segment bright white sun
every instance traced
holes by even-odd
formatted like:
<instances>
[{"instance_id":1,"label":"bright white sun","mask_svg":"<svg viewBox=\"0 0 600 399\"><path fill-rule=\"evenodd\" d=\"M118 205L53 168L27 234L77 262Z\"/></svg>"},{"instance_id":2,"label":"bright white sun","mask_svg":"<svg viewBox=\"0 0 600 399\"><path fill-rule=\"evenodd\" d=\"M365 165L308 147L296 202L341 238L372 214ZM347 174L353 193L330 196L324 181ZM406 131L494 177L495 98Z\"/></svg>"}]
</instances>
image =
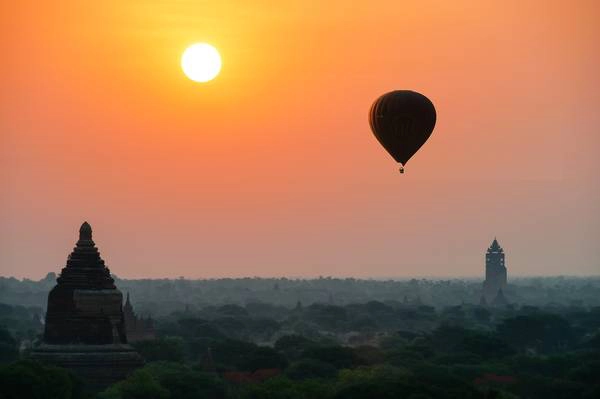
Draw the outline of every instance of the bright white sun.
<instances>
[{"instance_id":1,"label":"bright white sun","mask_svg":"<svg viewBox=\"0 0 600 399\"><path fill-rule=\"evenodd\" d=\"M185 50L181 58L181 66L186 76L190 79L196 82L206 82L212 80L219 74L222 64L220 55L216 48L209 44L203 43L198 43L192 45Z\"/></svg>"}]
</instances>

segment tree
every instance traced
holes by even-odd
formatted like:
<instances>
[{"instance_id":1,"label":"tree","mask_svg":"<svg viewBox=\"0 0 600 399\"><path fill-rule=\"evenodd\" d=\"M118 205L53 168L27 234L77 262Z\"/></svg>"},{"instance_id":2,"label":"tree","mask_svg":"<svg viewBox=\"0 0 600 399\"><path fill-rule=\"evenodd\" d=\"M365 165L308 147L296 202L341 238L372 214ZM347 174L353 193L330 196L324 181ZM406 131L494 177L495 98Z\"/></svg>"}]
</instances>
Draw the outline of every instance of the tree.
<instances>
[{"instance_id":1,"label":"tree","mask_svg":"<svg viewBox=\"0 0 600 399\"><path fill-rule=\"evenodd\" d=\"M225 399L225 390L223 382L214 377L180 364L167 362L155 362L135 371L132 375L125 380L115 384L97 396L100 399L219 399Z\"/></svg>"},{"instance_id":2,"label":"tree","mask_svg":"<svg viewBox=\"0 0 600 399\"><path fill-rule=\"evenodd\" d=\"M274 347L277 351L284 353L288 359L292 360L299 359L305 350L315 345L315 342L301 335L286 335L281 337L275 342Z\"/></svg>"},{"instance_id":3,"label":"tree","mask_svg":"<svg viewBox=\"0 0 600 399\"><path fill-rule=\"evenodd\" d=\"M331 397L332 385L323 381L313 380L293 381L285 377L276 377L267 380L260 384L248 384L241 388L240 398L244 399L327 399Z\"/></svg>"},{"instance_id":4,"label":"tree","mask_svg":"<svg viewBox=\"0 0 600 399\"><path fill-rule=\"evenodd\" d=\"M184 351L185 347L184 342L181 338L175 337L168 337L154 340L139 341L133 344L133 345L146 361L163 361L182 362L184 358Z\"/></svg>"},{"instance_id":5,"label":"tree","mask_svg":"<svg viewBox=\"0 0 600 399\"><path fill-rule=\"evenodd\" d=\"M161 386L168 390L172 399L221 399L225 397L225 390L223 382L212 375L206 374L198 370L194 370L181 364L165 362L150 363L146 368L159 382Z\"/></svg>"},{"instance_id":6,"label":"tree","mask_svg":"<svg viewBox=\"0 0 600 399\"><path fill-rule=\"evenodd\" d=\"M519 316L504 320L497 328L498 335L521 350L531 348L546 352L550 352L565 348L572 344L574 337L573 331L569 322L560 316L552 314L533 314L535 315Z\"/></svg>"},{"instance_id":7,"label":"tree","mask_svg":"<svg viewBox=\"0 0 600 399\"><path fill-rule=\"evenodd\" d=\"M18 355L17 342L7 329L0 327L0 363L8 363L13 361L17 359Z\"/></svg>"},{"instance_id":8,"label":"tree","mask_svg":"<svg viewBox=\"0 0 600 399\"><path fill-rule=\"evenodd\" d=\"M240 362L238 364L239 369L247 371L255 371L259 369L284 369L287 365L287 360L284 356L273 349L268 347L257 347L252 351Z\"/></svg>"},{"instance_id":9,"label":"tree","mask_svg":"<svg viewBox=\"0 0 600 399\"><path fill-rule=\"evenodd\" d=\"M304 351L303 357L314 359L330 364L337 368L348 368L354 366L356 358L351 348L336 346L315 346Z\"/></svg>"},{"instance_id":10,"label":"tree","mask_svg":"<svg viewBox=\"0 0 600 399\"><path fill-rule=\"evenodd\" d=\"M5 399L75 399L83 397L81 382L69 372L67 370L51 366L47 366L37 362L29 360L24 360L1 367L0 368L0 398Z\"/></svg>"},{"instance_id":11,"label":"tree","mask_svg":"<svg viewBox=\"0 0 600 399\"><path fill-rule=\"evenodd\" d=\"M286 375L293 380L316 379L324 379L336 377L337 370L332 364L313 359L302 359L290 365L286 371Z\"/></svg>"},{"instance_id":12,"label":"tree","mask_svg":"<svg viewBox=\"0 0 600 399\"><path fill-rule=\"evenodd\" d=\"M490 320L491 314L489 310L483 307L478 307L473 310L473 315L475 319L476 320L481 323L488 323Z\"/></svg>"},{"instance_id":13,"label":"tree","mask_svg":"<svg viewBox=\"0 0 600 399\"><path fill-rule=\"evenodd\" d=\"M135 371L132 375L125 380L115 384L99 394L98 395L98 399L170 399L170 392L161 385L157 379L146 369L140 369Z\"/></svg>"}]
</instances>

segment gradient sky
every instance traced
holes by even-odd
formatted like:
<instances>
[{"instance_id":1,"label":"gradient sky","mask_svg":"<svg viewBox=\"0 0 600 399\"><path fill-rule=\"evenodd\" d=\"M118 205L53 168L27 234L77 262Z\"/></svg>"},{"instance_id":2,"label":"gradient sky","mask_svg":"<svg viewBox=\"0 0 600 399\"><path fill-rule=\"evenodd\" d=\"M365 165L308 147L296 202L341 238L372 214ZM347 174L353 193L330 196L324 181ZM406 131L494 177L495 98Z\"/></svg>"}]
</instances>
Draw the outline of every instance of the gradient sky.
<instances>
[{"instance_id":1,"label":"gradient sky","mask_svg":"<svg viewBox=\"0 0 600 399\"><path fill-rule=\"evenodd\" d=\"M0 1L0 274L38 279L63 267L84 219L93 224L95 241L112 272L122 277L314 276L398 277L417 276L482 276L484 250L496 235L506 250L509 275L599 274L600 208L600 47L600 4L596 1L237 1ZM429 141L410 161L404 176L371 134L367 121L368 107L377 96L392 89L412 89L426 94L437 107L438 123ZM179 57L188 44L205 41L219 48L224 62L220 77L205 85L187 80L179 66Z\"/></svg>"}]
</instances>

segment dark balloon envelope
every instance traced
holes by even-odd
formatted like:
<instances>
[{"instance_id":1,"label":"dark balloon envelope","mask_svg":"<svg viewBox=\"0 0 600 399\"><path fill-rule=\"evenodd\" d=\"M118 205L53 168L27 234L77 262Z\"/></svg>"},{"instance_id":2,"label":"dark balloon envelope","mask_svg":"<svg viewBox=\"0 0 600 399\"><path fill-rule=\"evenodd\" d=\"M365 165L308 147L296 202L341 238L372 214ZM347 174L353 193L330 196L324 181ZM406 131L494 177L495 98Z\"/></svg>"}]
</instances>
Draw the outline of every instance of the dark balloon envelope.
<instances>
[{"instance_id":1,"label":"dark balloon envelope","mask_svg":"<svg viewBox=\"0 0 600 399\"><path fill-rule=\"evenodd\" d=\"M408 161L430 137L436 122L436 111L431 101L422 94L408 90L396 90L380 96L371 107L369 118L371 128L376 138L397 162L404 166Z\"/></svg>"}]
</instances>

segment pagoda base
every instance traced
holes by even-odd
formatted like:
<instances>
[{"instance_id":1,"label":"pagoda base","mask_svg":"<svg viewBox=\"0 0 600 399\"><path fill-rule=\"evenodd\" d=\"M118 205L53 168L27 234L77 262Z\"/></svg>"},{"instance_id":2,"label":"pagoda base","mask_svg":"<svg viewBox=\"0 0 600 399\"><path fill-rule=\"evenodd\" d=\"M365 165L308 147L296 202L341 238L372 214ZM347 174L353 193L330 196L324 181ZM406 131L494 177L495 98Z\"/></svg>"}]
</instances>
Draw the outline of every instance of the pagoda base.
<instances>
[{"instance_id":1,"label":"pagoda base","mask_svg":"<svg viewBox=\"0 0 600 399\"><path fill-rule=\"evenodd\" d=\"M137 368L143 366L144 362L142 358L130 345L124 344L92 345L57 345L41 344L32 351L31 358L45 363L68 369L83 380L87 385L96 389L101 389L125 378Z\"/></svg>"}]
</instances>

